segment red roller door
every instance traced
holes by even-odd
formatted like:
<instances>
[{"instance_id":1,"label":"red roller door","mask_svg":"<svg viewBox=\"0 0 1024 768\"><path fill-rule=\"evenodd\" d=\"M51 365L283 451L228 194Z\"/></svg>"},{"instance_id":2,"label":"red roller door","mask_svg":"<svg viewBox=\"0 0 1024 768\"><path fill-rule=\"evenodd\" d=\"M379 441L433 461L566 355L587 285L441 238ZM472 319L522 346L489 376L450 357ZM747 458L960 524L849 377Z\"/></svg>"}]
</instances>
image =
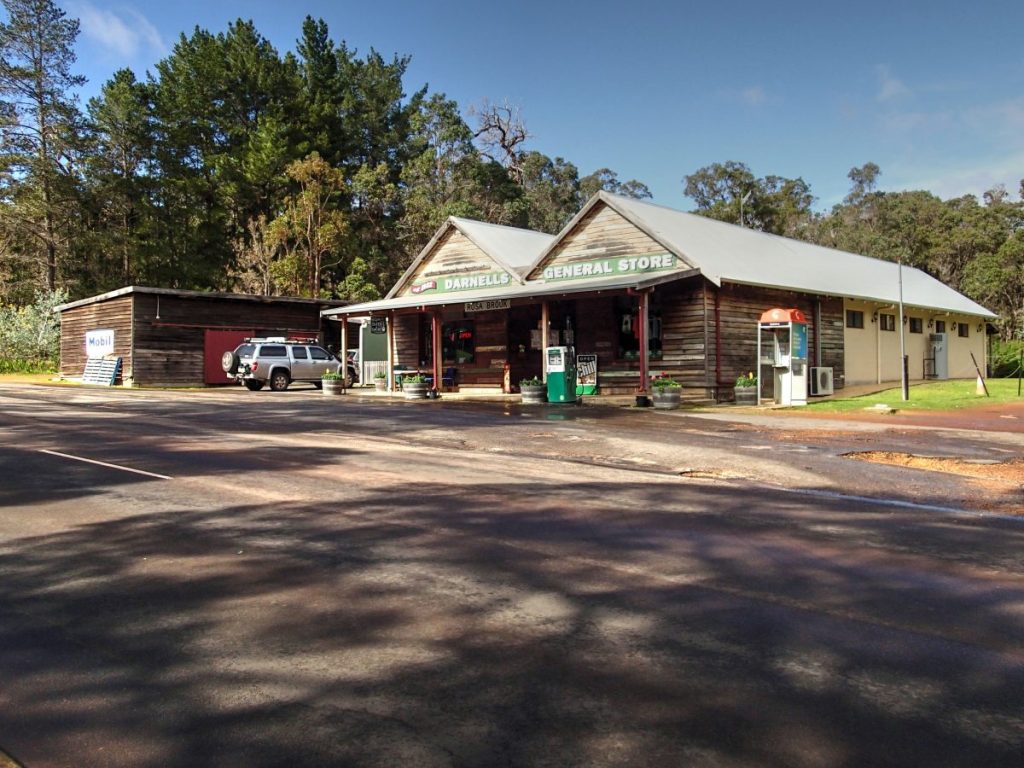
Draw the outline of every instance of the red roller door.
<instances>
[{"instance_id":1,"label":"red roller door","mask_svg":"<svg viewBox=\"0 0 1024 768\"><path fill-rule=\"evenodd\" d=\"M221 365L221 358L224 352L235 349L245 338L255 336L255 332L251 330L227 330L205 329L204 348L204 384L221 384L230 383Z\"/></svg>"}]
</instances>

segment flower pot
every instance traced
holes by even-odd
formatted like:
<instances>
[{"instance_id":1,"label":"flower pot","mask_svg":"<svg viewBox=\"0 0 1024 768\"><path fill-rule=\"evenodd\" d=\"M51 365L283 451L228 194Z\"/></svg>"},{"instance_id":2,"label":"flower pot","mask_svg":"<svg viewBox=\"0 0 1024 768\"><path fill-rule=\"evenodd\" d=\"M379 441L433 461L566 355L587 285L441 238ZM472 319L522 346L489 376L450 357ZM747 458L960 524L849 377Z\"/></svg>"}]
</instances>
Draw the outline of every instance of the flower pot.
<instances>
[{"instance_id":1,"label":"flower pot","mask_svg":"<svg viewBox=\"0 0 1024 768\"><path fill-rule=\"evenodd\" d=\"M321 391L326 396L332 396L341 395L345 393L344 381L339 379L323 379L321 382Z\"/></svg>"},{"instance_id":2,"label":"flower pot","mask_svg":"<svg viewBox=\"0 0 1024 768\"><path fill-rule=\"evenodd\" d=\"M757 387L734 387L735 401L737 405L757 405Z\"/></svg>"},{"instance_id":3,"label":"flower pot","mask_svg":"<svg viewBox=\"0 0 1024 768\"><path fill-rule=\"evenodd\" d=\"M680 406L681 398L681 387L652 387L652 401L655 409L676 409Z\"/></svg>"},{"instance_id":4,"label":"flower pot","mask_svg":"<svg viewBox=\"0 0 1024 768\"><path fill-rule=\"evenodd\" d=\"M411 382L405 381L402 388L405 399L411 400L422 399L426 399L429 386L426 382Z\"/></svg>"},{"instance_id":5,"label":"flower pot","mask_svg":"<svg viewBox=\"0 0 1024 768\"><path fill-rule=\"evenodd\" d=\"M546 402L546 395L547 389L545 384L530 385L524 384L520 385L520 389L522 397L523 404L542 404Z\"/></svg>"},{"instance_id":6,"label":"flower pot","mask_svg":"<svg viewBox=\"0 0 1024 768\"><path fill-rule=\"evenodd\" d=\"M381 392L386 391L386 379L375 379L374 384L376 391Z\"/></svg>"}]
</instances>

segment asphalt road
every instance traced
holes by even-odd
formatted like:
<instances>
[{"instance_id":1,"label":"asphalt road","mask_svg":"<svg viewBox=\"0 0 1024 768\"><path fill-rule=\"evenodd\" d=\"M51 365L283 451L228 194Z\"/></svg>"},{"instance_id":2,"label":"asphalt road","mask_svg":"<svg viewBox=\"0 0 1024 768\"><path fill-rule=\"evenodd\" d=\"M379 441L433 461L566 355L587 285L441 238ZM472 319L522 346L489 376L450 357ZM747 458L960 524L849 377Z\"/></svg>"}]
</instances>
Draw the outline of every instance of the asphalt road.
<instances>
[{"instance_id":1,"label":"asphalt road","mask_svg":"<svg viewBox=\"0 0 1024 768\"><path fill-rule=\"evenodd\" d=\"M1019 436L817 425L818 432L723 419L596 408L565 409L325 398L314 391L179 393L3 386L0 397L0 749L28 766L1021 766L1024 755L1024 521L970 511L979 486L955 477L844 460L846 450L951 448L979 458L1021 456Z\"/></svg>"}]
</instances>

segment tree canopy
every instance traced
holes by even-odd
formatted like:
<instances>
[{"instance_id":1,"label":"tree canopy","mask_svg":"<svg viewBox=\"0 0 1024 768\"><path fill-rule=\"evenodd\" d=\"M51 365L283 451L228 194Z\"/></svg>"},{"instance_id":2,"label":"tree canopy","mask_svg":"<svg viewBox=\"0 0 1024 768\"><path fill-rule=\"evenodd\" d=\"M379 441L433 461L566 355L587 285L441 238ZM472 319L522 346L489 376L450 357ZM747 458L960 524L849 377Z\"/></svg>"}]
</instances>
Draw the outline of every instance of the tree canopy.
<instances>
[{"instance_id":1,"label":"tree canopy","mask_svg":"<svg viewBox=\"0 0 1024 768\"><path fill-rule=\"evenodd\" d=\"M998 325L1003 339L1019 338L1024 330L1024 258L1020 244L1024 231L1024 202L1011 202L1004 188L990 189L980 201L970 194L944 201L930 192L918 190L891 192L877 191L881 168L871 161L848 172L851 188L844 200L826 213L813 212L810 188L803 180L772 176L757 178L744 163L729 161L706 166L683 178L684 194L696 201L696 213L732 223L740 223L740 199L744 199L742 224L751 228L810 241L820 245L892 261L900 261L923 270L1001 315Z\"/></svg>"},{"instance_id":2,"label":"tree canopy","mask_svg":"<svg viewBox=\"0 0 1024 768\"><path fill-rule=\"evenodd\" d=\"M359 52L332 39L326 21L306 17L293 52L279 53L251 22L240 18L218 33L197 27L182 35L144 81L127 69L116 72L82 111L70 95L84 81L72 71L78 24L48 0L2 0L10 21L0 26L0 127L4 140L0 170L0 302L29 303L38 288L64 288L75 298L133 283L193 289L239 290L362 299L384 294L449 214L554 232L571 218L590 192L603 187L638 196L650 196L640 181L621 182L606 168L581 179L574 164L529 149L527 129L515 107L484 105L466 112L477 124L471 128L456 102L423 86L410 91L405 82L409 57Z\"/></svg>"},{"instance_id":3,"label":"tree canopy","mask_svg":"<svg viewBox=\"0 0 1024 768\"><path fill-rule=\"evenodd\" d=\"M598 190L649 199L649 188L603 167L583 176L572 160L539 152L517 107L485 101L464 111L443 93L406 85L409 57L359 51L333 39L325 21L307 16L293 50L282 54L248 21L240 18L218 33L197 27L180 35L169 54L143 80L127 68L115 72L83 109L73 95L84 80L74 72L78 25L50 0L0 0L7 14L0 37L0 305L26 306L37 302L37 291L64 291L73 299L134 283L162 287L372 299L386 292L448 215L457 215L553 233L561 229ZM849 171L850 193L829 212L814 212L815 198L805 180L778 175L757 176L742 162L730 161L700 167L682 181L699 214L745 226L920 267L1001 314L1000 331L1008 338L1024 333L1023 208L1001 188L990 190L981 201L970 195L943 201L927 191L878 192L881 169L872 162Z\"/></svg>"}]
</instances>

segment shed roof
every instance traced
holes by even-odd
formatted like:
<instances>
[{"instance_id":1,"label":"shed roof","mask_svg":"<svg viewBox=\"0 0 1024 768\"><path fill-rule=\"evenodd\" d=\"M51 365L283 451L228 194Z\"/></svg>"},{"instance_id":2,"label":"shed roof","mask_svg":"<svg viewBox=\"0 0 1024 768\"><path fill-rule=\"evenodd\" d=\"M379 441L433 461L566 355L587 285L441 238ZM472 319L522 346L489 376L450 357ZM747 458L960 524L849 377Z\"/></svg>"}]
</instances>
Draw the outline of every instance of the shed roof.
<instances>
[{"instance_id":1,"label":"shed roof","mask_svg":"<svg viewBox=\"0 0 1024 768\"><path fill-rule=\"evenodd\" d=\"M899 302L899 266L895 263L774 235L641 201L599 192L562 233L567 231L595 205L604 202L686 262L698 268L704 276L717 285L723 281L889 303ZM903 302L908 305L993 318L995 314L919 269L903 266ZM547 251L536 260L542 261Z\"/></svg>"},{"instance_id":2,"label":"shed roof","mask_svg":"<svg viewBox=\"0 0 1024 768\"><path fill-rule=\"evenodd\" d=\"M317 299L298 297L268 296L259 295L157 288L141 286L127 286L112 291L63 304L54 308L55 313L78 307L98 303L134 293L149 294L187 298L220 299L264 303L279 303L306 304L324 307L335 307L344 306L347 302L341 300Z\"/></svg>"}]
</instances>

